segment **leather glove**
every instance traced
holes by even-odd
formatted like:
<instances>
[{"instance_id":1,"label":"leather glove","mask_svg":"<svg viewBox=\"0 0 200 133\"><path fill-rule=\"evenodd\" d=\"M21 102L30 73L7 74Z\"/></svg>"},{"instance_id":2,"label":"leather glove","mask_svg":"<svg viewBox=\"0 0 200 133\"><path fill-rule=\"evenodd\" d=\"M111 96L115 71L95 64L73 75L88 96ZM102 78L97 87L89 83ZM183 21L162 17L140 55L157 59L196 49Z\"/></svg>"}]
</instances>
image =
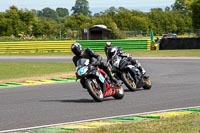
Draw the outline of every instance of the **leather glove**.
<instances>
[{"instance_id":1,"label":"leather glove","mask_svg":"<svg viewBox=\"0 0 200 133\"><path fill-rule=\"evenodd\" d=\"M97 62L92 62L92 65L97 66L100 64L99 61L95 61Z\"/></svg>"}]
</instances>

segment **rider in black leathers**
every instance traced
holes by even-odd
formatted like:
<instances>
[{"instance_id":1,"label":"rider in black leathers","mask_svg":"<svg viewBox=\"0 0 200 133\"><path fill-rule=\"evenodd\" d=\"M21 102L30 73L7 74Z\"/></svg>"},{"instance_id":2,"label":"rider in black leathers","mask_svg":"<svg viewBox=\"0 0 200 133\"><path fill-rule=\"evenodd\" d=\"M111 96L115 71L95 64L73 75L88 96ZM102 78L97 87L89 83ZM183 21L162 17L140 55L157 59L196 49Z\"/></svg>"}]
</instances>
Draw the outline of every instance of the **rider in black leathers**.
<instances>
[{"instance_id":1,"label":"rider in black leathers","mask_svg":"<svg viewBox=\"0 0 200 133\"><path fill-rule=\"evenodd\" d=\"M99 56L101 55L95 53L95 52L88 48L84 50L81 45L82 44L76 43L75 43L71 45L71 50L74 54L75 55L72 59L75 66L77 66L77 61L82 58L85 58L90 60L88 61L92 64L97 64L99 68L103 69L105 71L111 80L112 81L116 84L119 85L118 82L114 76L113 78L110 68L103 62L102 61L102 56ZM85 81L82 80L80 81L84 89L85 87ZM108 78L108 77L104 77L107 78Z\"/></svg>"},{"instance_id":2,"label":"rider in black leathers","mask_svg":"<svg viewBox=\"0 0 200 133\"><path fill-rule=\"evenodd\" d=\"M116 52L117 55L123 58L125 57L129 60L127 61L130 61L132 65L136 66L142 73L143 74L145 75L144 77L148 78L148 76L144 74L146 74L146 72L139 62L137 60L133 59L133 57L131 55L124 52L122 50L120 47L113 46L111 42L106 42L106 44L104 50L107 57L107 62L108 60L109 62L112 57L113 56L111 52L112 48L113 48L115 47L117 51ZM112 66L112 63L110 61L111 64Z\"/></svg>"}]
</instances>

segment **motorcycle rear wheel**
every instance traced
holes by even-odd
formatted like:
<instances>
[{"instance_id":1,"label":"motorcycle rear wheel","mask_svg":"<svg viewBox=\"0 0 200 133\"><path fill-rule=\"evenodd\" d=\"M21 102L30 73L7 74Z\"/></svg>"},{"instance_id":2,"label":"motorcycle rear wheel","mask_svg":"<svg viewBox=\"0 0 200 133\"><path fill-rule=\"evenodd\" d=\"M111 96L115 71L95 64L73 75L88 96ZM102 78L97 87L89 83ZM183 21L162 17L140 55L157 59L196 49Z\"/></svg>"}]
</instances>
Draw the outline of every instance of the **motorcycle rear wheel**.
<instances>
[{"instance_id":1,"label":"motorcycle rear wheel","mask_svg":"<svg viewBox=\"0 0 200 133\"><path fill-rule=\"evenodd\" d=\"M122 80L126 86L130 91L136 91L137 90L137 86L136 86L134 78L132 81L132 79L128 77L126 73L122 73L121 77L122 79Z\"/></svg>"},{"instance_id":2,"label":"motorcycle rear wheel","mask_svg":"<svg viewBox=\"0 0 200 133\"><path fill-rule=\"evenodd\" d=\"M94 100L98 102L102 102L104 98L103 93L101 89L96 88L94 82L91 80L86 80L86 87L90 95Z\"/></svg>"},{"instance_id":3,"label":"motorcycle rear wheel","mask_svg":"<svg viewBox=\"0 0 200 133\"><path fill-rule=\"evenodd\" d=\"M113 97L116 99L122 99L124 96L124 89L121 87L115 86L118 88L115 89L116 91L115 95Z\"/></svg>"}]
</instances>

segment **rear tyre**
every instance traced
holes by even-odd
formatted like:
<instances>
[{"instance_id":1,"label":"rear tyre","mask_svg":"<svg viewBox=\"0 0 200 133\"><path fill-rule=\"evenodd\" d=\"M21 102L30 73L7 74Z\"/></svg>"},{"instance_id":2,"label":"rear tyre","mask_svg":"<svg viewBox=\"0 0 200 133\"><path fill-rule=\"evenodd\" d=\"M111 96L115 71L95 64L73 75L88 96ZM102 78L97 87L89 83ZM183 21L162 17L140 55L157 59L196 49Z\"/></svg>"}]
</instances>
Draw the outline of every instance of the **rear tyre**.
<instances>
[{"instance_id":1,"label":"rear tyre","mask_svg":"<svg viewBox=\"0 0 200 133\"><path fill-rule=\"evenodd\" d=\"M98 102L102 102L104 97L103 94L102 90L98 88L95 87L95 83L94 82L90 80L86 80L86 87L90 95L94 100Z\"/></svg>"},{"instance_id":2,"label":"rear tyre","mask_svg":"<svg viewBox=\"0 0 200 133\"><path fill-rule=\"evenodd\" d=\"M128 76L127 73L122 73L121 77L122 79L122 80L126 86L130 91L136 91L137 89L137 85L136 87L135 80L133 78Z\"/></svg>"},{"instance_id":3,"label":"rear tyre","mask_svg":"<svg viewBox=\"0 0 200 133\"><path fill-rule=\"evenodd\" d=\"M151 89L152 85L150 78L145 79L145 78L142 79L145 81L145 85L142 87L146 90L147 90Z\"/></svg>"},{"instance_id":4,"label":"rear tyre","mask_svg":"<svg viewBox=\"0 0 200 133\"><path fill-rule=\"evenodd\" d=\"M112 96L116 99L122 99L124 96L124 89L121 87L116 86L115 90L116 92L114 96Z\"/></svg>"}]
</instances>

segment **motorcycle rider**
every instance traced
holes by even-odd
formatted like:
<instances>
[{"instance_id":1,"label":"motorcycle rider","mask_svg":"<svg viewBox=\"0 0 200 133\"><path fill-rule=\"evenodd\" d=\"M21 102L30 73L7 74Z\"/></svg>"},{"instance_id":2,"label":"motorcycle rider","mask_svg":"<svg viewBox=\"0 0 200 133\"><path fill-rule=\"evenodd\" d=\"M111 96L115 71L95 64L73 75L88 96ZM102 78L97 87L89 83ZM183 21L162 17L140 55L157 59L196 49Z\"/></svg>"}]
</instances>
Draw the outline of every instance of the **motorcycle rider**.
<instances>
[{"instance_id":1,"label":"motorcycle rider","mask_svg":"<svg viewBox=\"0 0 200 133\"><path fill-rule=\"evenodd\" d=\"M117 80L114 76L113 78L110 68L103 63L102 60L102 56L101 56L98 54L97 54L89 48L83 49L80 43L73 43L71 46L71 50L74 54L75 55L72 59L75 66L77 66L77 61L82 58L84 58L89 59L89 63L93 64L97 64L99 68L103 69L107 74L109 77L110 80L116 84L119 85ZM82 80L80 81L83 88L85 88L85 81ZM104 77L107 78L108 78L108 77Z\"/></svg>"},{"instance_id":2,"label":"motorcycle rider","mask_svg":"<svg viewBox=\"0 0 200 133\"><path fill-rule=\"evenodd\" d=\"M106 42L106 44L104 50L107 57L107 61L110 61L113 56L116 55L121 56L119 57L125 58L123 57L127 58L127 60L131 62L131 64L137 67L144 76L146 78L148 78L148 76L144 74L146 74L146 72L139 62L138 61L138 60L133 59L133 58L130 54L123 52L121 48L119 47L113 46L111 42ZM112 66L112 62L110 62L111 64Z\"/></svg>"}]
</instances>

